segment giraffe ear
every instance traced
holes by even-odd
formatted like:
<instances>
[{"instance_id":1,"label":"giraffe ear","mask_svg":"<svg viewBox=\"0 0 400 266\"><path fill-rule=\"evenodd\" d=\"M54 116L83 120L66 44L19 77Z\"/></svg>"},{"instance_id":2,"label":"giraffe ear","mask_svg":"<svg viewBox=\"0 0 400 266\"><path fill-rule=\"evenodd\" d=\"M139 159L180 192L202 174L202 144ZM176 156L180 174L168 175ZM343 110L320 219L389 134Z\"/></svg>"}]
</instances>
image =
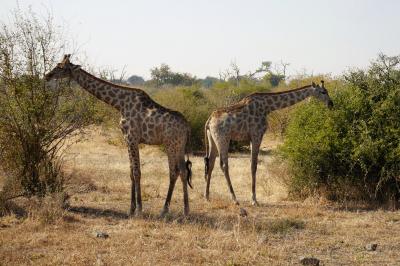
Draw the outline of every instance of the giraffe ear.
<instances>
[{"instance_id":1,"label":"giraffe ear","mask_svg":"<svg viewBox=\"0 0 400 266\"><path fill-rule=\"evenodd\" d=\"M71 61L69 61L71 54L68 54L64 55L62 62L64 63L68 63Z\"/></svg>"},{"instance_id":2,"label":"giraffe ear","mask_svg":"<svg viewBox=\"0 0 400 266\"><path fill-rule=\"evenodd\" d=\"M312 82L312 87L316 87L316 86L315 82Z\"/></svg>"}]
</instances>

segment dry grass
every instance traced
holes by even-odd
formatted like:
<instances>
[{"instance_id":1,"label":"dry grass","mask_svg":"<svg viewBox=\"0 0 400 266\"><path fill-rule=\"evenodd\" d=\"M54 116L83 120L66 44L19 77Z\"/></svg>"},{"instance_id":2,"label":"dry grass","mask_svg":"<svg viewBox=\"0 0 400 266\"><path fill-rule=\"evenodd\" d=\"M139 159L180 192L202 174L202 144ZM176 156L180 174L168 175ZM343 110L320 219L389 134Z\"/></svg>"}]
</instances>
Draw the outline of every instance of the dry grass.
<instances>
[{"instance_id":1,"label":"dry grass","mask_svg":"<svg viewBox=\"0 0 400 266\"><path fill-rule=\"evenodd\" d=\"M206 202L203 197L204 184L202 157L193 157L194 187L190 192L191 215L186 218L182 216L183 203L180 182L176 187L171 205L171 214L163 220L158 218L167 191L168 181L167 163L165 155L152 146L141 149L142 171L142 191L144 203L144 215L140 218L128 219L126 213L129 206L129 166L127 152L118 140L118 135L93 133L87 141L74 145L67 157L67 171L71 176L68 190L70 194L70 208L59 213L51 203L44 204L36 216L28 215L23 219L11 214L0 218L0 265L18 265L22 264L49 265L61 264L74 265L184 265L202 264L211 265L285 265L298 264L300 256L314 256L320 259L323 265L400 265L400 213L381 210L344 210L320 201L292 202L286 200L286 190L284 184L285 171L271 161L271 154L266 150L259 158L258 183L258 197L261 207L250 207L250 177L249 156L245 154L233 154L230 161L232 181L242 208L247 209L248 217L239 217L239 207L231 205L228 189L220 169L215 169L211 186L211 202ZM364 249L365 244L372 242L379 244L376 252L369 252ZM96 238L94 231L103 231L109 234L108 239ZM273 148L270 141L264 147ZM24 204L21 199L15 204Z\"/></svg>"}]
</instances>

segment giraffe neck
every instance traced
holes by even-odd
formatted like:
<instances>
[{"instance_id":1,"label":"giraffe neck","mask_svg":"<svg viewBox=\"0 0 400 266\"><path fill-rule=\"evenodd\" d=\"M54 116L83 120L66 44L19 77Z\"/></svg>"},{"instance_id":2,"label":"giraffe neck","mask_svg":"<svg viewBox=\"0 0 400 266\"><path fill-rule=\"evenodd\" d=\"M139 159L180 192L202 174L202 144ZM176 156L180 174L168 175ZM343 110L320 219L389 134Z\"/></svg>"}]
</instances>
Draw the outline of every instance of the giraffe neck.
<instances>
[{"instance_id":1,"label":"giraffe neck","mask_svg":"<svg viewBox=\"0 0 400 266\"><path fill-rule=\"evenodd\" d=\"M302 88L280 93L266 93L263 98L264 98L264 102L268 110L271 111L285 108L293 105L311 96L313 92L313 88L310 84L310 86L302 87Z\"/></svg>"},{"instance_id":2,"label":"giraffe neck","mask_svg":"<svg viewBox=\"0 0 400 266\"><path fill-rule=\"evenodd\" d=\"M78 70L72 72L72 79L76 81L80 86L88 92L93 95L100 100L110 105L119 110L123 107L123 99L134 91L127 90L119 87L112 83L108 82L96 77L89 73L81 69Z\"/></svg>"}]
</instances>

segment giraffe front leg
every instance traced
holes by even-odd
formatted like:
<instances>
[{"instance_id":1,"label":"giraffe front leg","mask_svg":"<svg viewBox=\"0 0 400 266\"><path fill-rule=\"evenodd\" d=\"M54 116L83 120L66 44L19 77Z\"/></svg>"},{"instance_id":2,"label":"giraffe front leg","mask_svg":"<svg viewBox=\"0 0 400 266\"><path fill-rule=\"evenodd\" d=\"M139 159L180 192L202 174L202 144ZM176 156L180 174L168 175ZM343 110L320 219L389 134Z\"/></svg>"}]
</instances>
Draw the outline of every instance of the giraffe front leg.
<instances>
[{"instance_id":1,"label":"giraffe front leg","mask_svg":"<svg viewBox=\"0 0 400 266\"><path fill-rule=\"evenodd\" d=\"M141 178L140 165L141 164L137 163L137 166L134 171L135 178L134 179L135 183L136 195L136 202L137 206L136 215L139 216L142 214L142 208L141 189L140 180Z\"/></svg>"},{"instance_id":2,"label":"giraffe front leg","mask_svg":"<svg viewBox=\"0 0 400 266\"><path fill-rule=\"evenodd\" d=\"M253 206L257 206L259 205L256 198L256 176L258 160L259 148L261 143L260 139L263 139L261 138L256 138L258 139L252 141L251 144L251 165L252 185L252 204Z\"/></svg>"},{"instance_id":3,"label":"giraffe front leg","mask_svg":"<svg viewBox=\"0 0 400 266\"><path fill-rule=\"evenodd\" d=\"M130 144L129 148L130 152L131 166L132 177L133 175L131 193L132 194L131 201L131 209L130 213L133 215L136 209L136 215L139 216L142 214L142 210L141 189L140 182L141 178L140 161L138 145L136 144Z\"/></svg>"},{"instance_id":4,"label":"giraffe front leg","mask_svg":"<svg viewBox=\"0 0 400 266\"><path fill-rule=\"evenodd\" d=\"M131 175L131 196L130 209L128 213L129 218L130 217L133 217L135 213L136 206L135 195L135 183L132 173Z\"/></svg>"},{"instance_id":5,"label":"giraffe front leg","mask_svg":"<svg viewBox=\"0 0 400 266\"><path fill-rule=\"evenodd\" d=\"M140 169L137 169L136 165L139 165L139 156L138 147L135 143L133 136L129 131L129 126L126 119L122 117L121 116L120 124L121 130L123 134L128 147L128 152L130 164L131 191L131 195L130 208L128 213L129 217L131 217L135 214L136 208L136 176L139 176L139 183L140 181Z\"/></svg>"},{"instance_id":6,"label":"giraffe front leg","mask_svg":"<svg viewBox=\"0 0 400 266\"><path fill-rule=\"evenodd\" d=\"M128 144L129 157L130 163L130 170L131 188L131 193L130 208L128 214L129 217L131 217L135 214L136 206L136 193L135 182L134 167L134 163L133 152L130 145Z\"/></svg>"}]
</instances>

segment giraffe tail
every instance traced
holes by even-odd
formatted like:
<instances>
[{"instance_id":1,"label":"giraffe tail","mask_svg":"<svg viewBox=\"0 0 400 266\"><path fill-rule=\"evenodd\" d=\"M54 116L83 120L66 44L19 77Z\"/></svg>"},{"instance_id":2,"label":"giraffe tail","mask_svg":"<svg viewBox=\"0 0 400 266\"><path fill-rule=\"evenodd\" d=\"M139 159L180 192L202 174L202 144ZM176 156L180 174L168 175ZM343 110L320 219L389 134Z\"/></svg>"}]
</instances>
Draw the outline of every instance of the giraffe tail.
<instances>
[{"instance_id":1,"label":"giraffe tail","mask_svg":"<svg viewBox=\"0 0 400 266\"><path fill-rule=\"evenodd\" d=\"M189 159L189 157L186 162L187 178L188 184L191 189L193 189L193 187L191 183L192 176L192 172L191 167L192 169L192 163Z\"/></svg>"},{"instance_id":2,"label":"giraffe tail","mask_svg":"<svg viewBox=\"0 0 400 266\"><path fill-rule=\"evenodd\" d=\"M210 118L206 121L204 131L204 136L205 154L204 160L205 168L205 180L207 180L207 176L209 167L209 163L208 152L209 154L208 139L207 132L209 128L209 122Z\"/></svg>"}]
</instances>

